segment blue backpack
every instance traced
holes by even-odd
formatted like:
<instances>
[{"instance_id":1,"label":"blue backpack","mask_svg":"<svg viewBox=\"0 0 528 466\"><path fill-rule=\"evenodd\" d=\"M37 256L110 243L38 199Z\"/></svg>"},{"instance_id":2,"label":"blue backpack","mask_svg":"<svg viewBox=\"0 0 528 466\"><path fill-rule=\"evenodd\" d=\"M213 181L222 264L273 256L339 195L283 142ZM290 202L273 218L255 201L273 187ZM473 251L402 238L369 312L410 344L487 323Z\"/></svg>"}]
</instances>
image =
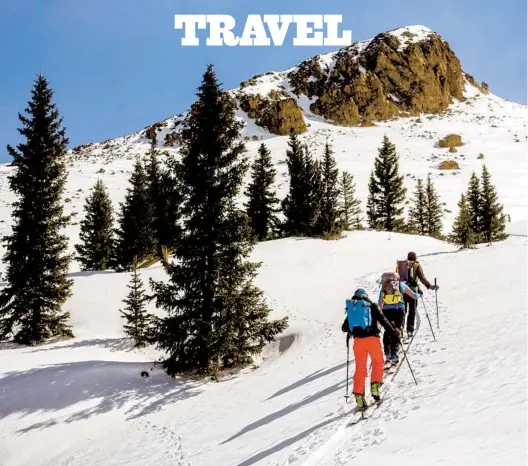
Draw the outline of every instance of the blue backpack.
<instances>
[{"instance_id":1,"label":"blue backpack","mask_svg":"<svg viewBox=\"0 0 528 466\"><path fill-rule=\"evenodd\" d=\"M346 310L350 331L355 327L361 327L362 329L366 329L372 325L372 318L371 314L370 303L360 299L346 299Z\"/></svg>"}]
</instances>

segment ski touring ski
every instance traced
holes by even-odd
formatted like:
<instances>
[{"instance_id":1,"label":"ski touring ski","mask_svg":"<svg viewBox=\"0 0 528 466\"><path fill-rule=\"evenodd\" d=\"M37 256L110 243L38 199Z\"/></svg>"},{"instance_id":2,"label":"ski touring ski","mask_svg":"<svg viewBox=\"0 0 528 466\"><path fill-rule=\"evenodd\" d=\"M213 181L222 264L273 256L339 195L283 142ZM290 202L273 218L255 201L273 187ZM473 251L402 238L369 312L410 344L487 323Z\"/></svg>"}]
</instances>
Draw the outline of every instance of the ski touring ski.
<instances>
[{"instance_id":1,"label":"ski touring ski","mask_svg":"<svg viewBox=\"0 0 528 466\"><path fill-rule=\"evenodd\" d=\"M351 421L347 423L347 428L355 425L362 421L367 420L376 410L379 407L383 404L384 400L384 395L379 401L375 401L369 405L368 405L366 409L362 411L360 411L356 408L353 413L357 415Z\"/></svg>"}]
</instances>

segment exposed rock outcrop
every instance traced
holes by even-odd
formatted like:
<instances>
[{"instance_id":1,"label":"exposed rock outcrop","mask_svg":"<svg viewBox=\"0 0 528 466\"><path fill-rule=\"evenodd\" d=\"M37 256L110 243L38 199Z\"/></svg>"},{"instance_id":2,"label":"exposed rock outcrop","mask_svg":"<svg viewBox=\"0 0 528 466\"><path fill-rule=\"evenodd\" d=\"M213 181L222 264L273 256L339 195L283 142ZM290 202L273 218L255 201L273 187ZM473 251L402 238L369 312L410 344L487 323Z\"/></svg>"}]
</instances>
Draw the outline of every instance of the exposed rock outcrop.
<instances>
[{"instance_id":1,"label":"exposed rock outcrop","mask_svg":"<svg viewBox=\"0 0 528 466\"><path fill-rule=\"evenodd\" d=\"M341 125L356 125L362 121L385 120L404 114L436 113L446 109L455 98L463 101L464 77L460 62L447 43L438 35L424 27L408 27L380 34L370 41L362 41L335 53L323 68L319 59L313 58L303 63L287 75L294 93L316 99L310 108L313 112Z\"/></svg>"},{"instance_id":2,"label":"exposed rock outcrop","mask_svg":"<svg viewBox=\"0 0 528 466\"><path fill-rule=\"evenodd\" d=\"M302 111L295 100L287 95L277 91L271 91L265 98L258 94L254 95L240 94L237 96L241 109L246 112L249 117L254 119L257 124L264 127L273 134L286 135L292 131L295 133L301 133L307 130Z\"/></svg>"}]
</instances>

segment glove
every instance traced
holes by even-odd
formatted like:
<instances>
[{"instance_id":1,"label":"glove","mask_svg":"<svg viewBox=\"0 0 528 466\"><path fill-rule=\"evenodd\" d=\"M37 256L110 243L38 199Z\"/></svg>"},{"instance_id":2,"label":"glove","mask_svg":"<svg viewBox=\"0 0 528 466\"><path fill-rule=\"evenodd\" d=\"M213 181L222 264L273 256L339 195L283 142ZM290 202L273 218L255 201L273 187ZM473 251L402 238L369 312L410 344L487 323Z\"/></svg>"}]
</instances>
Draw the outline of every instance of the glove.
<instances>
[{"instance_id":1,"label":"glove","mask_svg":"<svg viewBox=\"0 0 528 466\"><path fill-rule=\"evenodd\" d=\"M437 291L439 288L439 286L437 285L432 285L430 288L430 290Z\"/></svg>"},{"instance_id":2,"label":"glove","mask_svg":"<svg viewBox=\"0 0 528 466\"><path fill-rule=\"evenodd\" d=\"M418 288L418 292L422 297L423 295L423 290L419 289Z\"/></svg>"},{"instance_id":3,"label":"glove","mask_svg":"<svg viewBox=\"0 0 528 466\"><path fill-rule=\"evenodd\" d=\"M396 329L395 327L394 332L400 339L403 335L401 329L397 328Z\"/></svg>"}]
</instances>

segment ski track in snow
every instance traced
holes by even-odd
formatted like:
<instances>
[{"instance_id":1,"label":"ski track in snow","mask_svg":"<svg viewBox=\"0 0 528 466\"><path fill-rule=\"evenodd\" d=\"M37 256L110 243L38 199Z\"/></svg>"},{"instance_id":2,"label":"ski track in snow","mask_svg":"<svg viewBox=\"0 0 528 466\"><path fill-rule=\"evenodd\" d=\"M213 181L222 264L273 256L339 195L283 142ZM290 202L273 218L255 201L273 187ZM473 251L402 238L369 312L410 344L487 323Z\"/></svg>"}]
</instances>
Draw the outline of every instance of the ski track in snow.
<instances>
[{"instance_id":1,"label":"ski track in snow","mask_svg":"<svg viewBox=\"0 0 528 466\"><path fill-rule=\"evenodd\" d=\"M393 373L385 374L384 382L387 392L384 403L365 420L353 426L348 426L351 420L356 419L359 415L353 413L355 405L352 396L347 403L339 403L336 412L327 414L340 421L331 428L317 430L298 446L286 461L274 464L284 466L300 463L304 466L345 465L359 452L365 448L382 443L386 438L385 423L405 418L409 411L419 409L419 405L407 406L417 397L405 394L415 386L406 362L402 360L404 367L400 368L393 382ZM420 301L416 315L416 335L408 354L412 369L419 384L431 383L434 373L419 377L428 365L422 357L440 351L445 351L445 347L438 347L438 341L434 342L424 308ZM430 297L423 297L437 340L439 331L434 320L436 312L435 294ZM381 276L382 271L357 280L357 288L374 289L378 288L377 279ZM446 309L438 300L439 312L446 321L446 328L449 333L449 321ZM350 380L350 390L352 385L352 378L354 371L353 352L351 347ZM366 382L366 392L368 394L369 378ZM445 364L442 359L435 364ZM354 446L348 449L345 443ZM434 367L430 367L430 372L434 372Z\"/></svg>"}]
</instances>

